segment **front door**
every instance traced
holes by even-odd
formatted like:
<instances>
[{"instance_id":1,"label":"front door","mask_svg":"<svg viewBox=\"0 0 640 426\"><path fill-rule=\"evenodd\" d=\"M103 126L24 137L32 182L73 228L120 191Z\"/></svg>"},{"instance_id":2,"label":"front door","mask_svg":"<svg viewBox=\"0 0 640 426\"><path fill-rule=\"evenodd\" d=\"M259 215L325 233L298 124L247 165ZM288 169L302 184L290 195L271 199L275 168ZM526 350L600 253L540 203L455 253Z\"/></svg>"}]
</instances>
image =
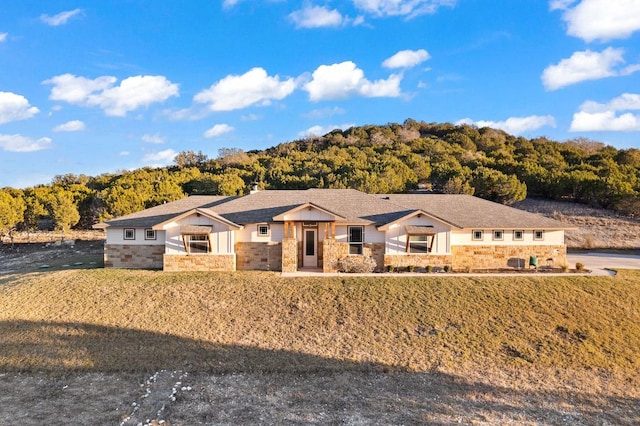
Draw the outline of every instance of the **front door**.
<instances>
[{"instance_id":1,"label":"front door","mask_svg":"<svg viewBox=\"0 0 640 426\"><path fill-rule=\"evenodd\" d=\"M303 267L317 268L317 245L316 241L317 231L316 229L304 229L303 254Z\"/></svg>"}]
</instances>

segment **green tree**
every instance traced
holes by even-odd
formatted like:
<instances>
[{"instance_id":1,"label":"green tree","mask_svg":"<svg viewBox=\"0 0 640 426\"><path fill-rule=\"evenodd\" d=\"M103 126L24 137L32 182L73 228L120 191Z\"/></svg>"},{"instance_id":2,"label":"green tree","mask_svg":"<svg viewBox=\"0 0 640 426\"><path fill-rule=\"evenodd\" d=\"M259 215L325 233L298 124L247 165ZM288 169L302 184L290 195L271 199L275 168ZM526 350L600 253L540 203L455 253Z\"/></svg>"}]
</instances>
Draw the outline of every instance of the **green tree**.
<instances>
[{"instance_id":1,"label":"green tree","mask_svg":"<svg viewBox=\"0 0 640 426\"><path fill-rule=\"evenodd\" d=\"M56 230L61 230L63 234L69 230L72 227L77 224L80 219L80 215L76 206L74 203L73 196L70 192L65 191L61 188L59 188L53 192L53 199L51 203L51 211Z\"/></svg>"},{"instance_id":2,"label":"green tree","mask_svg":"<svg viewBox=\"0 0 640 426\"><path fill-rule=\"evenodd\" d=\"M5 189L0 191L0 242L5 235L9 235L13 243L13 231L16 229L17 225L23 221L23 214L26 208L22 197L19 193L15 194L12 194L13 190Z\"/></svg>"},{"instance_id":3,"label":"green tree","mask_svg":"<svg viewBox=\"0 0 640 426\"><path fill-rule=\"evenodd\" d=\"M526 185L518 180L515 175L506 175L502 172L484 167L481 167L473 171L473 185L475 189L475 195L489 200L505 204L512 204L513 202L523 200L526 196Z\"/></svg>"}]
</instances>

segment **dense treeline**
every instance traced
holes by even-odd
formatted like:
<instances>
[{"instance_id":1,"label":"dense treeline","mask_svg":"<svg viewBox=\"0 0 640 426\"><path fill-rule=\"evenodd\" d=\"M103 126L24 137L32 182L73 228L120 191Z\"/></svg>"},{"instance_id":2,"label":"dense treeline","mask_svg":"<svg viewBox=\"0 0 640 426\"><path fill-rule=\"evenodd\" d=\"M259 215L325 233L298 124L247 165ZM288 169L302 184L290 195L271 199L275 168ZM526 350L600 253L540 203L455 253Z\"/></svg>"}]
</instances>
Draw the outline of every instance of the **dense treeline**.
<instances>
[{"instance_id":1,"label":"dense treeline","mask_svg":"<svg viewBox=\"0 0 640 426\"><path fill-rule=\"evenodd\" d=\"M344 131L336 130L321 137L313 137L281 144L263 151L244 151L233 148L222 148L214 160L199 152L186 151L177 155L173 165L165 168L146 168L94 177L70 175L55 176L51 184L22 189L5 188L0 191L0 237L14 230L31 230L47 225L58 229L89 228L94 223L195 194L241 195L248 192L254 181L263 189L352 188L371 193L400 193L420 188L437 192L470 194L506 204L531 196L549 199L561 199L596 205L634 215L640 214L640 149L619 150L601 143L580 138L562 143L543 138L529 139L510 135L500 130L463 125L425 123L409 119L402 124L354 127Z\"/></svg>"}]
</instances>

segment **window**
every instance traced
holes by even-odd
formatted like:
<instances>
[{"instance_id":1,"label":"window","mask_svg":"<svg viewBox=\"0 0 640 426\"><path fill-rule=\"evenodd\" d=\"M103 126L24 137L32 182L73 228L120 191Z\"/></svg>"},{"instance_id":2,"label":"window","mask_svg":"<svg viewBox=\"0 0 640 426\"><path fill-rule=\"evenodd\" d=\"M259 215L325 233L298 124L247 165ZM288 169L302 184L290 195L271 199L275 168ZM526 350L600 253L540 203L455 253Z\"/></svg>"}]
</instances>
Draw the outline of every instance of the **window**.
<instances>
[{"instance_id":1,"label":"window","mask_svg":"<svg viewBox=\"0 0 640 426\"><path fill-rule=\"evenodd\" d=\"M479 241L483 240L483 231L481 230L474 230L472 235L472 239L475 241Z\"/></svg>"},{"instance_id":2,"label":"window","mask_svg":"<svg viewBox=\"0 0 640 426\"><path fill-rule=\"evenodd\" d=\"M494 230L493 233L493 240L503 240L504 238L504 232L501 230Z\"/></svg>"},{"instance_id":3,"label":"window","mask_svg":"<svg viewBox=\"0 0 640 426\"><path fill-rule=\"evenodd\" d=\"M522 230L514 230L513 233L513 240L516 241L522 241L524 238L524 231Z\"/></svg>"},{"instance_id":4,"label":"window","mask_svg":"<svg viewBox=\"0 0 640 426\"><path fill-rule=\"evenodd\" d=\"M349 254L359 255L363 255L363 237L364 231L362 226L348 226L348 232Z\"/></svg>"},{"instance_id":5,"label":"window","mask_svg":"<svg viewBox=\"0 0 640 426\"><path fill-rule=\"evenodd\" d=\"M125 228L124 231L124 240L135 240L135 229L131 228Z\"/></svg>"},{"instance_id":6,"label":"window","mask_svg":"<svg viewBox=\"0 0 640 426\"><path fill-rule=\"evenodd\" d=\"M187 246L188 252L193 254L198 253L209 253L210 249L208 235L187 235Z\"/></svg>"},{"instance_id":7,"label":"window","mask_svg":"<svg viewBox=\"0 0 640 426\"><path fill-rule=\"evenodd\" d=\"M270 228L268 224L261 224L257 225L257 235L261 237L268 237L270 234Z\"/></svg>"},{"instance_id":8,"label":"window","mask_svg":"<svg viewBox=\"0 0 640 426\"><path fill-rule=\"evenodd\" d=\"M303 222L303 227L317 227L317 222Z\"/></svg>"},{"instance_id":9,"label":"window","mask_svg":"<svg viewBox=\"0 0 640 426\"><path fill-rule=\"evenodd\" d=\"M156 240L156 231L152 229L145 229L145 240Z\"/></svg>"},{"instance_id":10,"label":"window","mask_svg":"<svg viewBox=\"0 0 640 426\"><path fill-rule=\"evenodd\" d=\"M544 240L544 231L540 230L535 230L534 233L534 240L535 240L539 241Z\"/></svg>"},{"instance_id":11,"label":"window","mask_svg":"<svg viewBox=\"0 0 640 426\"><path fill-rule=\"evenodd\" d=\"M432 242L433 237L429 235L409 235L408 248L408 253L429 253Z\"/></svg>"}]
</instances>

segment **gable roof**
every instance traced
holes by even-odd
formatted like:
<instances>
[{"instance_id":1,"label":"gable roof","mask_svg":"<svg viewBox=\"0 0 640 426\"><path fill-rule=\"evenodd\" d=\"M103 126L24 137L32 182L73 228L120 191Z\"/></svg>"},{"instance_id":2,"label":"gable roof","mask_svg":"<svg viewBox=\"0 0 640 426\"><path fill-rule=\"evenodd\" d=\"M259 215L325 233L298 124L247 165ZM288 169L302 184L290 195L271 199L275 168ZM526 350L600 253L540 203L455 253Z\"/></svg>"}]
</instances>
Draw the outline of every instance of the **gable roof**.
<instances>
[{"instance_id":1,"label":"gable roof","mask_svg":"<svg viewBox=\"0 0 640 426\"><path fill-rule=\"evenodd\" d=\"M306 190L266 190L239 197L211 196L193 196L94 225L97 230L109 227L139 227L151 228L198 209L229 224L240 227L247 224L281 221L283 214L308 205L335 215L336 222L363 225L375 225L382 228L391 223L422 213L457 228L499 229L503 228L526 229L565 229L570 228L559 221L468 195L450 194L403 194L371 195L352 189L310 189Z\"/></svg>"},{"instance_id":2,"label":"gable roof","mask_svg":"<svg viewBox=\"0 0 640 426\"><path fill-rule=\"evenodd\" d=\"M211 208L234 197L224 196L190 196L190 197L152 207L138 212L133 213L100 223L93 226L94 229L105 229L109 227L153 228L153 226L172 219L177 216L197 208Z\"/></svg>"},{"instance_id":3,"label":"gable roof","mask_svg":"<svg viewBox=\"0 0 640 426\"><path fill-rule=\"evenodd\" d=\"M571 227L556 220L469 195L459 194L392 194L388 195L379 195L380 199L385 199L404 208L419 209L427 213L431 216L459 228L483 228L498 229L502 228L529 229L567 229Z\"/></svg>"}]
</instances>

